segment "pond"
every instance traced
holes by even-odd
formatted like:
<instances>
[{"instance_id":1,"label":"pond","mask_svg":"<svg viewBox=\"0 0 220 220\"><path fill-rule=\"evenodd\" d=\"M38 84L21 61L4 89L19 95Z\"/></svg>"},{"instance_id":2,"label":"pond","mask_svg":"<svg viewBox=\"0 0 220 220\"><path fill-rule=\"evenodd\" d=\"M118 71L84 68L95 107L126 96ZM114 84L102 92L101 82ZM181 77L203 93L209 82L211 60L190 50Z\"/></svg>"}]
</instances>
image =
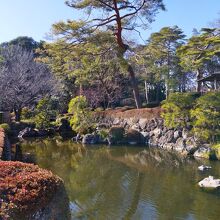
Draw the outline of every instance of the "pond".
<instances>
[{"instance_id":1,"label":"pond","mask_svg":"<svg viewBox=\"0 0 220 220\"><path fill-rule=\"evenodd\" d=\"M87 148L69 141L65 142L58 140L48 140L29 141L23 142L17 157L22 155L27 159L34 160L40 167L48 169L62 178L65 182L65 186L69 197L72 219L80 219L116 220L120 219L149 220L171 220L175 219L182 220L220 220L220 193L217 191L204 191L197 186L198 181L209 175L220 177L220 162L200 161L188 158L183 158L178 155L156 149L147 149L149 148L119 146L110 148L106 146L89 146ZM198 171L198 166L202 164L211 165L212 169L205 172Z\"/></svg>"}]
</instances>

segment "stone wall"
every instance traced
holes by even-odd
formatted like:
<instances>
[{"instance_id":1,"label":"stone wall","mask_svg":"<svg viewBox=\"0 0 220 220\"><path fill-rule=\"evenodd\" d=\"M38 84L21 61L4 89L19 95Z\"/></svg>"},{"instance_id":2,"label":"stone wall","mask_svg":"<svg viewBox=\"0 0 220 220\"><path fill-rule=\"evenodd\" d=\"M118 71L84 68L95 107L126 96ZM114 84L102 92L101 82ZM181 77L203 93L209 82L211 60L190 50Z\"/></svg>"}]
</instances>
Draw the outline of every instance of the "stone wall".
<instances>
[{"instance_id":1,"label":"stone wall","mask_svg":"<svg viewBox=\"0 0 220 220\"><path fill-rule=\"evenodd\" d=\"M101 126L105 125L109 127L113 127L115 126L119 127L123 127L127 130L136 130L142 134L145 139L145 143L151 147L156 147L169 150L174 150L179 152L183 154L193 154L197 149L199 144L189 130L185 129L187 128L170 129L165 126L163 119L159 117L150 119L133 117L129 118L117 118L109 117L103 119L100 124Z\"/></svg>"}]
</instances>

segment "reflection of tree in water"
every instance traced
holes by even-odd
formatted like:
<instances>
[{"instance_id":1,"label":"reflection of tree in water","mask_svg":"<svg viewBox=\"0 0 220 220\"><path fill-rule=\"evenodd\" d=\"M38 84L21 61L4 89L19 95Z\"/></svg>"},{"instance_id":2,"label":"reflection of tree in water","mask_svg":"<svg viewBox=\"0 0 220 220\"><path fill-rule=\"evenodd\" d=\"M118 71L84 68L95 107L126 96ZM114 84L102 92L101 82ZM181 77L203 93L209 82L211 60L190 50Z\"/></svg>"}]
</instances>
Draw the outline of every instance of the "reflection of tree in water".
<instances>
[{"instance_id":1,"label":"reflection of tree in water","mask_svg":"<svg viewBox=\"0 0 220 220\"><path fill-rule=\"evenodd\" d=\"M41 167L48 168L64 179L66 188L71 202L76 208L73 213L74 218L85 219L158 219L162 220L179 218L182 219L189 219L190 215L194 215L194 219L211 219L215 220L219 219L219 211L220 200L219 196L204 193L196 187L196 183L205 176L197 171L198 163L192 160L167 152L154 149L142 151L134 150L131 148L101 148L91 147L87 149L69 142L60 142L52 140L29 144L23 144L22 151L36 152L37 162ZM213 165L212 173L220 175L220 166ZM209 209L204 208L209 206Z\"/></svg>"},{"instance_id":2,"label":"reflection of tree in water","mask_svg":"<svg viewBox=\"0 0 220 220\"><path fill-rule=\"evenodd\" d=\"M134 214L136 213L138 206L138 204L140 200L142 189L144 183L144 179L145 175L143 173L139 173L138 176L138 178L134 193L133 199L131 200L131 204L129 208L128 208L126 213L124 217L121 219L126 220L131 219Z\"/></svg>"},{"instance_id":3,"label":"reflection of tree in water","mask_svg":"<svg viewBox=\"0 0 220 220\"><path fill-rule=\"evenodd\" d=\"M207 174L202 174L198 172L197 168L202 161L196 161L185 157L181 157L180 155L156 149L144 151L134 155L128 153L123 157L113 158L139 171L144 173L144 183L139 201L146 201L150 198L152 203L156 209L156 217L151 219L156 219L167 220L179 218L180 219L209 219L207 216L213 216L210 219L219 219L220 213L218 208L220 204L220 197L215 194L215 196L209 194L205 195L197 186L197 182ZM129 219L146 219L142 212L143 212L143 206L141 210L137 209L132 218L126 218ZM213 167L215 173L220 174L219 166L217 170ZM208 208L211 204L212 208ZM209 162L205 161L206 165ZM153 210L149 210L150 213Z\"/></svg>"}]
</instances>

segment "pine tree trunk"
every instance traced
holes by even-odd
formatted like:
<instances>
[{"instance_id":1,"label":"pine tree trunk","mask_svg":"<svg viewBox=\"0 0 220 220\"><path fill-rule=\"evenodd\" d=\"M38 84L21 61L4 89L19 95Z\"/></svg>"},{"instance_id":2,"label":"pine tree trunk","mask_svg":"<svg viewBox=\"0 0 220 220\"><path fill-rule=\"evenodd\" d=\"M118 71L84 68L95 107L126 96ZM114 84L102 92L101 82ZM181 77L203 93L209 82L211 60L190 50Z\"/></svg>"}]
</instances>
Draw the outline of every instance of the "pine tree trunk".
<instances>
[{"instance_id":1,"label":"pine tree trunk","mask_svg":"<svg viewBox=\"0 0 220 220\"><path fill-rule=\"evenodd\" d=\"M148 86L146 81L144 82L145 84L145 93L147 105L149 102L148 90Z\"/></svg>"},{"instance_id":2,"label":"pine tree trunk","mask_svg":"<svg viewBox=\"0 0 220 220\"><path fill-rule=\"evenodd\" d=\"M137 109L141 108L142 106L140 95L136 79L135 74L131 65L129 63L128 65L128 71L130 78L131 84L133 91L133 93Z\"/></svg>"}]
</instances>

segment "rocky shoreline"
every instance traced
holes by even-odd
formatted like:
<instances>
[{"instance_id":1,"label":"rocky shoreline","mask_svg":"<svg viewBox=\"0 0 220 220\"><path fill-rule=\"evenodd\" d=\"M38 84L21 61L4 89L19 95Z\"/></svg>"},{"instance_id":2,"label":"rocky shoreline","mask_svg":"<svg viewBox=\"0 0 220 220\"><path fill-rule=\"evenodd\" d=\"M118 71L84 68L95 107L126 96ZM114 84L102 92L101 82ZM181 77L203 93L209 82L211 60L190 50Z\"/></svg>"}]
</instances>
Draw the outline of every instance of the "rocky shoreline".
<instances>
[{"instance_id":1,"label":"rocky shoreline","mask_svg":"<svg viewBox=\"0 0 220 220\"><path fill-rule=\"evenodd\" d=\"M191 130L186 128L170 129L165 126L163 119L159 117L150 119L144 118L138 118L134 117L128 118L123 118L105 117L99 121L98 130L105 128L109 128L108 137L103 140L97 132L90 134L85 135L82 139L82 144L98 144L107 143L111 145L125 144L136 145L141 145L158 148L171 151L175 151L183 155L192 155L197 158L216 159L215 157L211 158L213 155L212 150L208 144L201 143L197 138L193 136ZM113 137L117 134L115 133L119 133L117 138Z\"/></svg>"}]
</instances>

